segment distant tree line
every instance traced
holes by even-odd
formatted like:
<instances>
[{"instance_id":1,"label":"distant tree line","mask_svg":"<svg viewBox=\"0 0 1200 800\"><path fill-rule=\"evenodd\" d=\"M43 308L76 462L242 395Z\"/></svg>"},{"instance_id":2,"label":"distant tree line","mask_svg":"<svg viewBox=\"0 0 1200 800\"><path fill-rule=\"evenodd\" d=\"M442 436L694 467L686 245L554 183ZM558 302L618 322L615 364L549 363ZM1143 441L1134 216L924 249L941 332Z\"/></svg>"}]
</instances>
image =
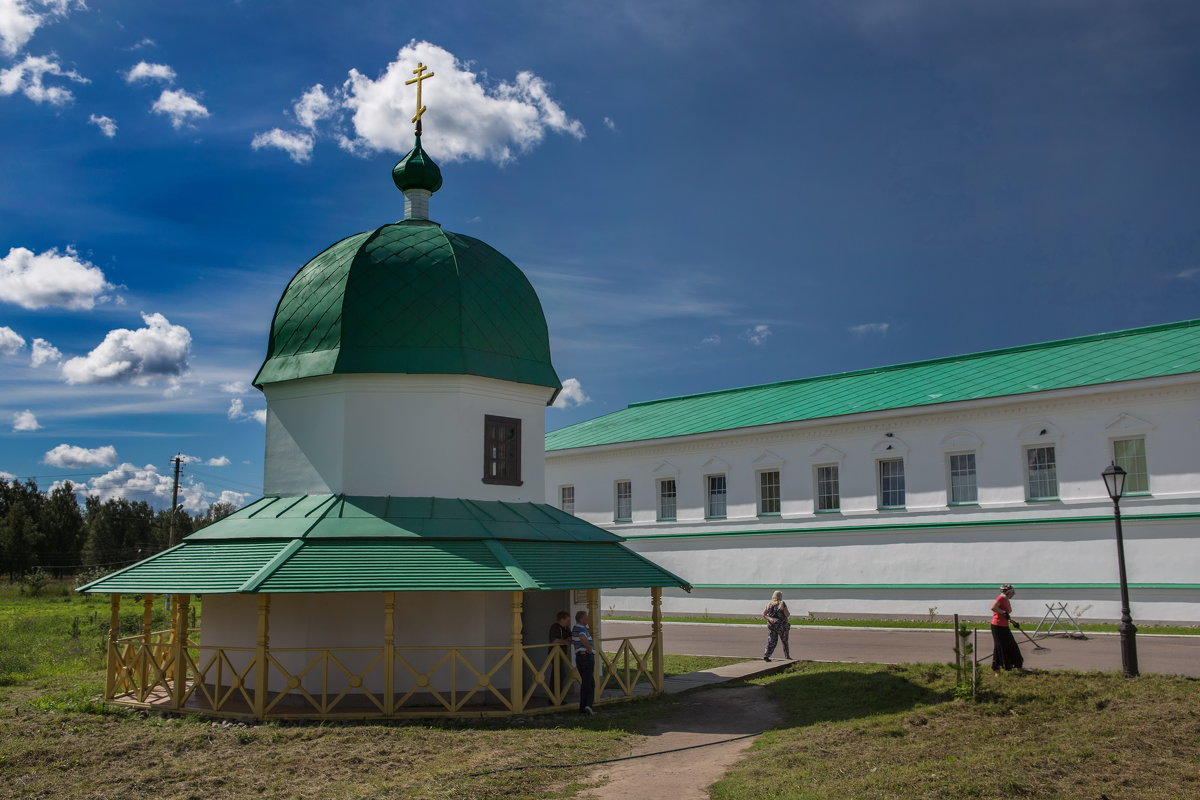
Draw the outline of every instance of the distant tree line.
<instances>
[{"instance_id":1,"label":"distant tree line","mask_svg":"<svg viewBox=\"0 0 1200 800\"><path fill-rule=\"evenodd\" d=\"M154 510L147 502L113 498L103 502L93 496L88 496L82 507L77 500L74 487L69 481L57 486L48 494L41 492L34 481L0 480L0 574L7 574L12 581L38 569L58 577L86 570L114 571L162 550L169 546L170 510ZM176 517L178 537L183 537L232 513L236 509L229 503L215 502L204 513L192 514L180 509Z\"/></svg>"}]
</instances>

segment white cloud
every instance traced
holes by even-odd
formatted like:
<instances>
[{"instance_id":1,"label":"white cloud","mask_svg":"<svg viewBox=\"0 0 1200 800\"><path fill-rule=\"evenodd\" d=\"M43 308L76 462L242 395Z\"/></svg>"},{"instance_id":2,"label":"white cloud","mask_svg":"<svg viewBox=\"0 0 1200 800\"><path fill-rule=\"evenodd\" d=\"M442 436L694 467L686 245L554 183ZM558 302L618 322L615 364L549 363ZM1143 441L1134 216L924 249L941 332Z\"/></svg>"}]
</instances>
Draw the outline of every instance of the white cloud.
<instances>
[{"instance_id":1,"label":"white cloud","mask_svg":"<svg viewBox=\"0 0 1200 800\"><path fill-rule=\"evenodd\" d=\"M849 327L847 330L859 337L873 334L886 335L890 327L890 323L865 323Z\"/></svg>"},{"instance_id":2,"label":"white cloud","mask_svg":"<svg viewBox=\"0 0 1200 800\"><path fill-rule=\"evenodd\" d=\"M119 498L124 498L135 501L144 501L158 507L170 507L173 485L173 475L159 473L156 465L148 464L140 468L130 463L123 463L101 476L96 477L79 486L80 494L96 496L102 501ZM185 481L180 484L179 501L184 510L191 512L203 512L216 497L215 493L207 490L203 483Z\"/></svg>"},{"instance_id":3,"label":"white cloud","mask_svg":"<svg viewBox=\"0 0 1200 800\"><path fill-rule=\"evenodd\" d=\"M700 345L719 345L722 340L720 334L713 334L708 336L701 340Z\"/></svg>"},{"instance_id":4,"label":"white cloud","mask_svg":"<svg viewBox=\"0 0 1200 800\"><path fill-rule=\"evenodd\" d=\"M765 324L758 324L746 331L745 336L750 342L756 346L761 346L773 334L769 326Z\"/></svg>"},{"instance_id":5,"label":"white cloud","mask_svg":"<svg viewBox=\"0 0 1200 800\"><path fill-rule=\"evenodd\" d=\"M0 326L0 354L7 355L12 355L23 349L27 341L11 328L6 326Z\"/></svg>"},{"instance_id":6,"label":"white cloud","mask_svg":"<svg viewBox=\"0 0 1200 800\"><path fill-rule=\"evenodd\" d=\"M67 14L72 4L69 0L0 0L0 52L14 57L32 37L37 28L50 21L51 17L61 17ZM82 1L76 4L83 7Z\"/></svg>"},{"instance_id":7,"label":"white cloud","mask_svg":"<svg viewBox=\"0 0 1200 800\"><path fill-rule=\"evenodd\" d=\"M117 453L116 448L110 445L91 449L69 445L64 443L46 452L43 458L43 463L51 466L64 468L103 467L111 466L116 461Z\"/></svg>"},{"instance_id":8,"label":"white cloud","mask_svg":"<svg viewBox=\"0 0 1200 800\"><path fill-rule=\"evenodd\" d=\"M605 116L603 119L603 125L611 131L617 132L617 128L616 123L609 117Z\"/></svg>"},{"instance_id":9,"label":"white cloud","mask_svg":"<svg viewBox=\"0 0 1200 800\"><path fill-rule=\"evenodd\" d=\"M219 467L228 466L231 462L229 458L225 456L219 456L221 457L210 458L205 463L206 466Z\"/></svg>"},{"instance_id":10,"label":"white cloud","mask_svg":"<svg viewBox=\"0 0 1200 800\"><path fill-rule=\"evenodd\" d=\"M246 412L242 398L232 398L227 411L227 416L230 420L241 421L253 420L261 424L265 425L266 419L266 410L262 409Z\"/></svg>"},{"instance_id":11,"label":"white cloud","mask_svg":"<svg viewBox=\"0 0 1200 800\"><path fill-rule=\"evenodd\" d=\"M15 475L6 471L0 470L0 481L11 481L16 479Z\"/></svg>"},{"instance_id":12,"label":"white cloud","mask_svg":"<svg viewBox=\"0 0 1200 800\"><path fill-rule=\"evenodd\" d=\"M158 80L168 83L173 83L176 77L175 71L169 65L140 61L125 74L126 83L131 83Z\"/></svg>"},{"instance_id":13,"label":"white cloud","mask_svg":"<svg viewBox=\"0 0 1200 800\"><path fill-rule=\"evenodd\" d=\"M250 390L249 385L244 382L238 381L233 381L220 384L220 391L231 394L247 394Z\"/></svg>"},{"instance_id":14,"label":"white cloud","mask_svg":"<svg viewBox=\"0 0 1200 800\"><path fill-rule=\"evenodd\" d=\"M435 83L425 87L428 110L422 120L432 134L423 144L435 158L450 161L476 159L505 163L540 143L548 131L583 139L584 125L568 116L549 91L545 81L531 72L519 72L512 81L491 81L486 73L471 72L471 64L428 42L411 41L375 80L352 68L341 87L328 93L320 83L311 87L293 104L292 115L303 130L287 131L277 128L255 135L252 147L275 147L285 150L295 162L308 161L322 120L331 120L329 132L342 148L359 156L379 151L408 152L413 142L411 118L416 101L413 87L405 85L418 61L427 65L435 75ZM352 138L341 132L346 127L354 133Z\"/></svg>"},{"instance_id":15,"label":"white cloud","mask_svg":"<svg viewBox=\"0 0 1200 800\"><path fill-rule=\"evenodd\" d=\"M310 130L315 130L318 121L331 117L336 111L337 105L334 99L326 93L322 84L318 83L312 87L294 104L293 109L296 120L304 127Z\"/></svg>"},{"instance_id":16,"label":"white cloud","mask_svg":"<svg viewBox=\"0 0 1200 800\"><path fill-rule=\"evenodd\" d=\"M174 128L179 129L194 119L206 118L210 115L208 109L201 104L195 96L183 90L164 90L152 106L152 111L169 117Z\"/></svg>"},{"instance_id":17,"label":"white cloud","mask_svg":"<svg viewBox=\"0 0 1200 800\"><path fill-rule=\"evenodd\" d=\"M343 86L343 105L350 114L356 139L347 143L349 148L404 153L412 147L411 118L416 99L412 87L404 86L417 62L424 63L436 74L436 84L427 84L423 99L429 108L422 121L432 134L422 143L434 157L447 160L478 159L503 163L539 144L548 130L582 139L585 134L581 122L570 118L550 96L546 82L529 71L520 72L513 81L490 82L485 72L482 76L470 70L471 63L462 61L445 49L425 41L413 41L400 50L396 58L375 81L353 68Z\"/></svg>"},{"instance_id":18,"label":"white cloud","mask_svg":"<svg viewBox=\"0 0 1200 800\"><path fill-rule=\"evenodd\" d=\"M63 363L61 369L64 378L71 384L98 383L132 383L136 385L146 385L159 378L177 378L187 370L192 335L184 326L173 325L160 313L141 315L146 327L135 330L117 329L109 331L104 340L85 357L75 357Z\"/></svg>"},{"instance_id":19,"label":"white cloud","mask_svg":"<svg viewBox=\"0 0 1200 800\"><path fill-rule=\"evenodd\" d=\"M63 106L73 101L74 96L70 90L59 86L47 86L44 82L45 76L61 77L79 83L85 84L91 82L73 70L65 70L57 60L57 56L26 56L24 60L6 70L0 71L0 96L13 95L19 91L35 103L48 103L55 106Z\"/></svg>"},{"instance_id":20,"label":"white cloud","mask_svg":"<svg viewBox=\"0 0 1200 800\"><path fill-rule=\"evenodd\" d=\"M128 48L127 49L131 51L134 51L148 47L157 47L157 43L152 38L146 37Z\"/></svg>"},{"instance_id":21,"label":"white cloud","mask_svg":"<svg viewBox=\"0 0 1200 800\"><path fill-rule=\"evenodd\" d=\"M1195 268L1191 268L1180 271L1172 276L1177 279L1188 280L1200 276L1200 267Z\"/></svg>"},{"instance_id":22,"label":"white cloud","mask_svg":"<svg viewBox=\"0 0 1200 800\"><path fill-rule=\"evenodd\" d=\"M247 494L230 490L223 490L220 494L217 502L226 503L238 508L244 505Z\"/></svg>"},{"instance_id":23,"label":"white cloud","mask_svg":"<svg viewBox=\"0 0 1200 800\"><path fill-rule=\"evenodd\" d=\"M117 126L115 122L112 118L101 115L91 114L89 117L89 122L96 125L105 137L111 138L115 137L117 130Z\"/></svg>"},{"instance_id":24,"label":"white cloud","mask_svg":"<svg viewBox=\"0 0 1200 800\"><path fill-rule=\"evenodd\" d=\"M32 411L28 409L13 414L13 431L31 431L40 429L41 427Z\"/></svg>"},{"instance_id":25,"label":"white cloud","mask_svg":"<svg viewBox=\"0 0 1200 800\"><path fill-rule=\"evenodd\" d=\"M32 352L30 366L36 368L48 363L61 361L62 355L60 351L45 339L39 338L35 338L32 345Z\"/></svg>"},{"instance_id":26,"label":"white cloud","mask_svg":"<svg viewBox=\"0 0 1200 800\"><path fill-rule=\"evenodd\" d=\"M256 150L266 147L272 147L280 149L286 152L291 160L297 163L304 163L310 160L314 145L314 138L309 134L301 132L289 132L276 127L269 131L257 133L251 143L252 148Z\"/></svg>"},{"instance_id":27,"label":"white cloud","mask_svg":"<svg viewBox=\"0 0 1200 800\"><path fill-rule=\"evenodd\" d=\"M586 395L582 388L580 381L575 378L567 378L562 383L562 389L556 398L553 404L554 408L564 409L574 406L580 406L590 401L591 398Z\"/></svg>"},{"instance_id":28,"label":"white cloud","mask_svg":"<svg viewBox=\"0 0 1200 800\"><path fill-rule=\"evenodd\" d=\"M99 268L82 258L69 246L62 254L55 248L36 254L24 247L14 247L0 261L0 301L12 303L31 310L54 306L72 310L91 310L98 301L110 299L102 293L116 288L107 281Z\"/></svg>"}]
</instances>

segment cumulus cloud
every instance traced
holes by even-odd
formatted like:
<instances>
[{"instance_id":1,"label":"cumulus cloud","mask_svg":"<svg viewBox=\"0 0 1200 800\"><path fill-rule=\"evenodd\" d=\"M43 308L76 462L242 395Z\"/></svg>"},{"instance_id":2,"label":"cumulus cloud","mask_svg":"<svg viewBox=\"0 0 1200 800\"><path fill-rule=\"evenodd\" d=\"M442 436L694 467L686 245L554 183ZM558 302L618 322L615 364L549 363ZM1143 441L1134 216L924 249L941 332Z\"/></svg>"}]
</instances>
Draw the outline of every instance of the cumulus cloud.
<instances>
[{"instance_id":1,"label":"cumulus cloud","mask_svg":"<svg viewBox=\"0 0 1200 800\"><path fill-rule=\"evenodd\" d=\"M159 508L169 508L172 496L173 476L159 472L153 463L139 468L130 463L122 463L103 475L93 478L77 488L81 494L95 496L102 501L119 498L146 502ZM205 511L212 502L218 499L238 507L244 504L245 494L238 492L224 491L219 494L206 489L203 483L186 480L180 483L179 501L184 510L194 513Z\"/></svg>"},{"instance_id":2,"label":"cumulus cloud","mask_svg":"<svg viewBox=\"0 0 1200 800\"><path fill-rule=\"evenodd\" d=\"M173 325L160 313L141 315L146 327L135 330L117 329L109 331L104 340L86 356L69 359L63 363L61 369L63 377L71 384L104 383L132 383L136 385L146 385L157 379L179 378L187 369L191 343L191 334L184 326Z\"/></svg>"},{"instance_id":3,"label":"cumulus cloud","mask_svg":"<svg viewBox=\"0 0 1200 800\"><path fill-rule=\"evenodd\" d=\"M91 310L96 303L110 299L102 293L116 288L108 282L100 269L84 259L70 246L61 253L55 248L36 254L24 247L16 247L0 260L0 301L12 303L31 310L54 306L72 310Z\"/></svg>"},{"instance_id":4,"label":"cumulus cloud","mask_svg":"<svg viewBox=\"0 0 1200 800\"><path fill-rule=\"evenodd\" d=\"M35 368L39 367L46 363L57 362L61 361L62 355L60 351L45 339L39 338L35 338L32 345L32 352L30 365Z\"/></svg>"},{"instance_id":5,"label":"cumulus cloud","mask_svg":"<svg viewBox=\"0 0 1200 800\"><path fill-rule=\"evenodd\" d=\"M24 338L17 333L12 328L5 326L0 326L0 354L7 355L12 355L24 348L26 342Z\"/></svg>"},{"instance_id":6,"label":"cumulus cloud","mask_svg":"<svg viewBox=\"0 0 1200 800\"><path fill-rule=\"evenodd\" d=\"M110 445L91 449L69 445L64 443L46 452L43 458L43 463L51 466L64 468L103 467L110 466L115 463L117 455L116 448Z\"/></svg>"},{"instance_id":7,"label":"cumulus cloud","mask_svg":"<svg viewBox=\"0 0 1200 800\"><path fill-rule=\"evenodd\" d=\"M152 111L169 117L174 128L179 129L190 122L196 119L206 118L210 115L208 109L200 103L197 97L183 90L164 90L152 106Z\"/></svg>"},{"instance_id":8,"label":"cumulus cloud","mask_svg":"<svg viewBox=\"0 0 1200 800\"><path fill-rule=\"evenodd\" d=\"M308 161L322 121L330 121L326 134L334 136L343 148L357 155L382 151L405 153L413 142L411 118L415 102L414 88L405 85L418 61L427 65L436 76L425 97L436 97L423 118L426 128L437 133L422 143L435 158L447 161L475 159L505 163L538 145L548 132L583 138L585 133L582 123L570 117L551 95L547 82L530 71L521 71L511 80L494 81L484 72L472 72L472 65L437 45L414 40L399 51L395 59L374 79L352 68L342 86L328 93L322 84L313 85L293 106L292 115L303 130L289 132L278 128L255 135L251 146L283 148L295 162Z\"/></svg>"},{"instance_id":9,"label":"cumulus cloud","mask_svg":"<svg viewBox=\"0 0 1200 800\"><path fill-rule=\"evenodd\" d=\"M293 106L293 112L297 121L304 127L310 130L314 130L320 120L331 117L336 111L337 105L333 97L326 93L322 84L318 83L309 89Z\"/></svg>"},{"instance_id":10,"label":"cumulus cloud","mask_svg":"<svg viewBox=\"0 0 1200 800\"><path fill-rule=\"evenodd\" d=\"M32 411L28 409L14 413L12 431L31 431L40 429L41 427Z\"/></svg>"},{"instance_id":11,"label":"cumulus cloud","mask_svg":"<svg viewBox=\"0 0 1200 800\"><path fill-rule=\"evenodd\" d=\"M218 456L220 457L211 458L206 461L204 465L208 466L219 467L228 466L231 462L229 458L225 456Z\"/></svg>"},{"instance_id":12,"label":"cumulus cloud","mask_svg":"<svg viewBox=\"0 0 1200 800\"><path fill-rule=\"evenodd\" d=\"M21 61L6 70L0 71L0 96L7 96L20 92L35 103L48 103L55 106L63 106L73 101L74 95L70 90L61 86L47 86L44 80L46 76L61 77L77 83L85 84L91 82L73 70L65 70L57 60L57 56L27 56Z\"/></svg>"},{"instance_id":13,"label":"cumulus cloud","mask_svg":"<svg viewBox=\"0 0 1200 800\"><path fill-rule=\"evenodd\" d=\"M115 137L117 130L117 126L115 122L112 118L101 115L91 114L89 117L89 122L96 125L105 137L111 138Z\"/></svg>"},{"instance_id":14,"label":"cumulus cloud","mask_svg":"<svg viewBox=\"0 0 1200 800\"><path fill-rule=\"evenodd\" d=\"M288 132L276 127L268 131L256 134L251 143L252 149L256 150L268 147L278 148L286 152L291 160L297 163L304 163L310 160L315 143L312 135L301 132Z\"/></svg>"},{"instance_id":15,"label":"cumulus cloud","mask_svg":"<svg viewBox=\"0 0 1200 800\"><path fill-rule=\"evenodd\" d=\"M579 380L575 378L567 378L562 383L562 389L556 398L553 404L553 408L565 409L573 406L577 407L589 402L591 398L585 394Z\"/></svg>"},{"instance_id":16,"label":"cumulus cloud","mask_svg":"<svg viewBox=\"0 0 1200 800\"><path fill-rule=\"evenodd\" d=\"M617 127L615 122L609 117L605 116L603 119L603 123L605 127L611 131L617 132Z\"/></svg>"},{"instance_id":17,"label":"cumulus cloud","mask_svg":"<svg viewBox=\"0 0 1200 800\"><path fill-rule=\"evenodd\" d=\"M231 394L247 394L250 390L249 385L244 382L238 381L233 381L220 384L220 391Z\"/></svg>"},{"instance_id":18,"label":"cumulus cloud","mask_svg":"<svg viewBox=\"0 0 1200 800\"><path fill-rule=\"evenodd\" d=\"M756 346L761 346L773 334L769 326L765 324L759 324L749 329L745 333L746 339Z\"/></svg>"},{"instance_id":19,"label":"cumulus cloud","mask_svg":"<svg viewBox=\"0 0 1200 800\"><path fill-rule=\"evenodd\" d=\"M139 61L135 66L129 69L125 76L126 82L131 84L139 82L158 80L167 83L173 83L176 77L175 71L169 65Z\"/></svg>"},{"instance_id":20,"label":"cumulus cloud","mask_svg":"<svg viewBox=\"0 0 1200 800\"><path fill-rule=\"evenodd\" d=\"M860 337L870 335L886 335L890 327L890 323L882 323L874 322L872 323L865 323L849 327L847 330L855 335Z\"/></svg>"},{"instance_id":21,"label":"cumulus cloud","mask_svg":"<svg viewBox=\"0 0 1200 800\"><path fill-rule=\"evenodd\" d=\"M28 42L38 28L55 17L65 16L73 5L83 6L83 2L73 3L69 0L0 0L0 52L14 57Z\"/></svg>"},{"instance_id":22,"label":"cumulus cloud","mask_svg":"<svg viewBox=\"0 0 1200 800\"><path fill-rule=\"evenodd\" d=\"M236 421L244 421L253 420L261 424L265 425L266 419L266 410L262 409L246 412L244 405L244 401L240 398L232 398L227 411L227 415L228 419Z\"/></svg>"}]
</instances>

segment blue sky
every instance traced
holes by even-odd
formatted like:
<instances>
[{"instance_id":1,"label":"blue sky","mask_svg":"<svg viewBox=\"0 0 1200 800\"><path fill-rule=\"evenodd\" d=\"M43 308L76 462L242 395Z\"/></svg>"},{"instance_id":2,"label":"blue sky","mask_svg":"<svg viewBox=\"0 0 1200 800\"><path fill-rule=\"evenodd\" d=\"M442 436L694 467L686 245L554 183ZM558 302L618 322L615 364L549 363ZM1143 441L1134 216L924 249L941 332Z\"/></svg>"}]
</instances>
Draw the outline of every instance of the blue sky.
<instances>
[{"instance_id":1,"label":"blue sky","mask_svg":"<svg viewBox=\"0 0 1200 800\"><path fill-rule=\"evenodd\" d=\"M438 74L425 85L425 145L442 166L446 185L431 201L431 216L447 228L487 240L525 269L547 309L556 369L575 382L566 407L547 411L553 429L643 400L1016 345L1200 316L1200 5L1168 2L873 0L866 2L452 2L140 2L0 0L0 471L48 485L68 475L99 495L167 501L171 456L187 454L185 499L194 510L213 500L258 496L262 469L262 396L248 385L262 359L274 304L294 271L332 242L401 217L404 200L390 183L390 167L411 144L412 91L401 86L419 57Z\"/></svg>"}]
</instances>

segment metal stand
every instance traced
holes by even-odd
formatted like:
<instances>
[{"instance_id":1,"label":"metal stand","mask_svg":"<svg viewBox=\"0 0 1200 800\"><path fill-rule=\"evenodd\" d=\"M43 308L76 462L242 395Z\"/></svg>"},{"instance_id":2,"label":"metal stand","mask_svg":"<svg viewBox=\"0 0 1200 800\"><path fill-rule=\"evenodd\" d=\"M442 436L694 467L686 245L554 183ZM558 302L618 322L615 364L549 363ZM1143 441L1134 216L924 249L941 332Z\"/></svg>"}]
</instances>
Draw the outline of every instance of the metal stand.
<instances>
[{"instance_id":1,"label":"metal stand","mask_svg":"<svg viewBox=\"0 0 1200 800\"><path fill-rule=\"evenodd\" d=\"M1087 638L1072 615L1067 611L1065 602L1045 604L1047 611L1033 633L1032 638L1046 638L1054 636L1063 636L1069 638L1082 640ZM1043 632L1043 625L1047 626Z\"/></svg>"}]
</instances>

